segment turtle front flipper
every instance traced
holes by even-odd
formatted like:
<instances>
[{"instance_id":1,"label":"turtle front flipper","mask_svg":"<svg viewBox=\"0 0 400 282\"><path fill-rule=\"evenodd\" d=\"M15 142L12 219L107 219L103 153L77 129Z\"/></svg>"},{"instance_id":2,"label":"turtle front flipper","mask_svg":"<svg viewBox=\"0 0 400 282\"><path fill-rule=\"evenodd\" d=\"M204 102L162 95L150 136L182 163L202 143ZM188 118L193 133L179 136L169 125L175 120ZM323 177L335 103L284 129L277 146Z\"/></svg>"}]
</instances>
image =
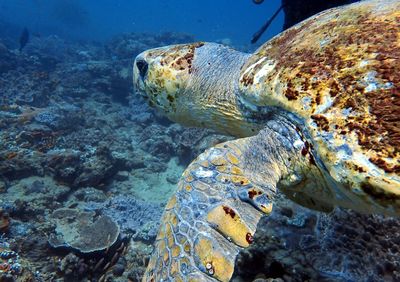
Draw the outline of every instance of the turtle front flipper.
<instances>
[{"instance_id":1,"label":"turtle front flipper","mask_svg":"<svg viewBox=\"0 0 400 282\"><path fill-rule=\"evenodd\" d=\"M292 143L299 141L291 135L297 133L277 132L267 128L255 136L222 143L206 151L193 161L184 173L178 185L178 190L167 205L156 241L154 252L150 260L144 281L229 281L234 271L235 260L240 250L251 244L259 221L263 214L269 214L272 210L273 201L277 185L282 181L288 182L287 175L293 172L291 168L293 164L300 164L298 156L302 156L300 152L295 152L288 148L293 148ZM288 127L282 131L289 131Z\"/></svg>"},{"instance_id":2,"label":"turtle front flipper","mask_svg":"<svg viewBox=\"0 0 400 282\"><path fill-rule=\"evenodd\" d=\"M243 144L251 137L221 144L208 150L193 161L184 173L178 185L178 190L167 205L156 241L154 253L150 260L144 281L166 281L170 279L174 281L206 281L229 281L234 271L235 259L241 248L249 246L253 239L257 224L262 215L262 211L269 213L272 209L272 200L276 185L262 187L251 182L249 178L245 176L241 163L243 159Z\"/></svg>"}]
</instances>

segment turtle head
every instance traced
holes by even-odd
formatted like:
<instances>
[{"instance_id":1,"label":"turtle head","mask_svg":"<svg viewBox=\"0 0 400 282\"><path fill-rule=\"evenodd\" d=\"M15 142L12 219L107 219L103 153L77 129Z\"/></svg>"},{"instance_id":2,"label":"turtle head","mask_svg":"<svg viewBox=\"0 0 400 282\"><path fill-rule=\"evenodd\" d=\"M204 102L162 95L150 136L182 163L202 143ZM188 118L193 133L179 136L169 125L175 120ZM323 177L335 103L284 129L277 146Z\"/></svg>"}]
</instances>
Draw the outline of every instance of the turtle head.
<instances>
[{"instance_id":1,"label":"turtle head","mask_svg":"<svg viewBox=\"0 0 400 282\"><path fill-rule=\"evenodd\" d=\"M223 133L238 136L248 136L253 134L261 127L255 125L241 109L238 92L238 84L240 72L240 68L245 62L249 55L219 44L198 42L198 43L175 45L148 50L138 55L135 60L133 68L134 83L136 90L146 98L151 106L155 107L171 120L187 126L205 127L213 129Z\"/></svg>"},{"instance_id":2,"label":"turtle head","mask_svg":"<svg viewBox=\"0 0 400 282\"><path fill-rule=\"evenodd\" d=\"M134 63L133 70L134 85L137 91L148 101L150 105L157 108L171 118L177 109L178 100L186 88L190 75L192 71L193 59L196 48L201 47L203 43L196 43L194 44L189 44L168 46L149 50L142 53L137 56Z\"/></svg>"}]
</instances>

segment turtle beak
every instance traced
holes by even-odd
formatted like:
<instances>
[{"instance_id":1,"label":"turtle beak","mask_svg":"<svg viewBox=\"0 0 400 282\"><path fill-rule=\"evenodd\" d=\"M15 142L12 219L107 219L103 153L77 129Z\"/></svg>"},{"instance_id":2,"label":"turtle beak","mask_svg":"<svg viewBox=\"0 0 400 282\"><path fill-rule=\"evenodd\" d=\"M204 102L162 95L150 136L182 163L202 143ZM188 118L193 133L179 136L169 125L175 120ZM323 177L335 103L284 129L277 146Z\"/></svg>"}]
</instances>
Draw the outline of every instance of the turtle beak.
<instances>
[{"instance_id":1,"label":"turtle beak","mask_svg":"<svg viewBox=\"0 0 400 282\"><path fill-rule=\"evenodd\" d=\"M143 58L139 57L140 58L136 58L135 63L135 65L138 71L139 75L142 80L144 80L145 76L147 75L148 67L148 63Z\"/></svg>"},{"instance_id":2,"label":"turtle beak","mask_svg":"<svg viewBox=\"0 0 400 282\"><path fill-rule=\"evenodd\" d=\"M134 61L133 68L133 79L134 91L138 94L145 98L149 98L148 97L145 92L145 87L144 83L147 75L148 69L149 66L147 61L145 59L142 54L139 54Z\"/></svg>"}]
</instances>

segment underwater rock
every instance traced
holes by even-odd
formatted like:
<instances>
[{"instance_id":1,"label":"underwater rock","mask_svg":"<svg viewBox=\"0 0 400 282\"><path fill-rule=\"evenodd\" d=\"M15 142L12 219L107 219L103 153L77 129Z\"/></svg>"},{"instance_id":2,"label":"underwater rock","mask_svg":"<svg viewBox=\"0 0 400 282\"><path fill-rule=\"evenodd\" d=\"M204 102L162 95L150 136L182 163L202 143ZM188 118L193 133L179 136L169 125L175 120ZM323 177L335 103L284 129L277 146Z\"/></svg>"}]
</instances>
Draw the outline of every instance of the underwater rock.
<instances>
[{"instance_id":1,"label":"underwater rock","mask_svg":"<svg viewBox=\"0 0 400 282\"><path fill-rule=\"evenodd\" d=\"M33 37L29 44L28 44L24 50L30 56L34 56L47 58L51 58L59 62L65 63L66 62L75 62L82 61L82 55L81 51L85 50L86 54L96 54L96 57L101 57L99 48L95 44L87 45L82 43L76 42L68 41L56 35L49 35L51 36L39 37ZM50 59L44 59L48 61Z\"/></svg>"},{"instance_id":2,"label":"underwater rock","mask_svg":"<svg viewBox=\"0 0 400 282\"><path fill-rule=\"evenodd\" d=\"M117 276L121 276L125 270L125 265L121 263L116 264L113 268L113 274Z\"/></svg>"},{"instance_id":3,"label":"underwater rock","mask_svg":"<svg viewBox=\"0 0 400 282\"><path fill-rule=\"evenodd\" d=\"M114 55L120 59L130 59L146 49L162 46L176 44L185 43L194 41L194 37L191 35L183 33L170 32L166 32L161 34L137 33L129 33L114 37L106 46L110 53Z\"/></svg>"},{"instance_id":4,"label":"underwater rock","mask_svg":"<svg viewBox=\"0 0 400 282\"><path fill-rule=\"evenodd\" d=\"M106 250L94 253L86 254L75 253L71 252L58 261L57 265L57 273L62 275L61 281L85 281L119 281L112 279L113 275L118 276L122 275L127 265L124 255L126 254L129 242L126 240L120 240L115 244ZM123 281L127 280L120 280Z\"/></svg>"},{"instance_id":5,"label":"underwater rock","mask_svg":"<svg viewBox=\"0 0 400 282\"><path fill-rule=\"evenodd\" d=\"M174 143L171 137L165 134L166 128L157 124L153 124L145 128L144 128L138 142L142 144L143 149L152 155L157 157L160 161L164 162L168 162L171 156L174 151Z\"/></svg>"},{"instance_id":6,"label":"underwater rock","mask_svg":"<svg viewBox=\"0 0 400 282\"><path fill-rule=\"evenodd\" d=\"M11 70L15 68L16 68L16 63L17 61L14 54L10 52L6 46L4 44L0 43L0 74Z\"/></svg>"},{"instance_id":7,"label":"underwater rock","mask_svg":"<svg viewBox=\"0 0 400 282\"><path fill-rule=\"evenodd\" d=\"M55 147L57 140L58 136L57 132L52 131L50 128L44 125L36 124L29 124L23 128L25 129L20 131L15 140L19 146L32 149L35 149L40 152L46 152L51 149Z\"/></svg>"},{"instance_id":8,"label":"underwater rock","mask_svg":"<svg viewBox=\"0 0 400 282\"><path fill-rule=\"evenodd\" d=\"M98 189L96 189L92 187L85 187L87 188L83 188L79 189L72 194L72 198L71 201L74 202L82 201L85 202L99 202L97 203L103 202L107 200L107 195L102 191Z\"/></svg>"},{"instance_id":9,"label":"underwater rock","mask_svg":"<svg viewBox=\"0 0 400 282\"><path fill-rule=\"evenodd\" d=\"M6 232L8 230L10 223L10 218L7 212L0 208L0 234Z\"/></svg>"},{"instance_id":10,"label":"underwater rock","mask_svg":"<svg viewBox=\"0 0 400 282\"><path fill-rule=\"evenodd\" d=\"M107 215L96 217L94 212L86 212L76 209L71 209L63 208L54 211L51 216L51 219L56 226L55 233L51 234L48 241L53 248L60 248L58 247L70 248L81 253L90 253L104 250L112 246L118 239L120 231L119 226Z\"/></svg>"},{"instance_id":11,"label":"underwater rock","mask_svg":"<svg viewBox=\"0 0 400 282\"><path fill-rule=\"evenodd\" d=\"M95 77L97 77L101 75L106 75L110 73L113 69L112 64L109 63L111 62L105 61L89 61L86 63L86 67L90 74L91 74Z\"/></svg>"},{"instance_id":12,"label":"underwater rock","mask_svg":"<svg viewBox=\"0 0 400 282\"><path fill-rule=\"evenodd\" d=\"M31 261L37 262L49 257L50 253L50 249L47 240L46 236L45 236L39 232L34 232L29 234L18 247L18 252L23 255L23 259L28 259ZM51 263L45 263L50 265Z\"/></svg>"},{"instance_id":13,"label":"underwater rock","mask_svg":"<svg viewBox=\"0 0 400 282\"><path fill-rule=\"evenodd\" d=\"M154 156L155 156L164 163L169 161L172 156L177 156L182 164L186 165L202 152L206 149L216 144L232 139L232 137L217 134L212 131L207 129L191 128L186 128L177 124L170 124L168 121L166 125L154 123L144 127L138 140L144 150Z\"/></svg>"},{"instance_id":14,"label":"underwater rock","mask_svg":"<svg viewBox=\"0 0 400 282\"><path fill-rule=\"evenodd\" d=\"M136 96L131 97L129 101L129 107L125 109L124 113L128 119L144 126L151 124L154 119L155 119L154 114L150 109L143 99L140 99L138 95L134 95Z\"/></svg>"},{"instance_id":15,"label":"underwater rock","mask_svg":"<svg viewBox=\"0 0 400 282\"><path fill-rule=\"evenodd\" d=\"M74 150L55 150L47 152L46 167L50 169L54 174L54 177L75 187L96 187L104 185L104 183L120 170L126 169L125 158L120 158L111 152L110 149L104 146L99 146L96 148L91 148L95 151L87 154Z\"/></svg>"},{"instance_id":16,"label":"underwater rock","mask_svg":"<svg viewBox=\"0 0 400 282\"><path fill-rule=\"evenodd\" d=\"M127 253L126 258L129 263L125 272L128 278L132 281L141 281L141 277L142 278L149 260L149 257L153 249L151 246L143 244L143 242L137 241L133 241L130 247L130 252Z\"/></svg>"},{"instance_id":17,"label":"underwater rock","mask_svg":"<svg viewBox=\"0 0 400 282\"><path fill-rule=\"evenodd\" d=\"M107 216L117 223L121 230L121 235L124 237L130 237L134 234L134 239L149 242L151 242L155 239L160 222L161 216L164 208L159 204L151 203L137 199L133 197L120 195L121 196L116 196L102 203L91 202L84 205L85 210L96 211L105 216Z\"/></svg>"},{"instance_id":18,"label":"underwater rock","mask_svg":"<svg viewBox=\"0 0 400 282\"><path fill-rule=\"evenodd\" d=\"M0 143L0 175L8 180L18 179L29 176L34 175L44 175L43 167L41 165L42 156L40 153L26 149L21 149L17 151L9 150L2 150Z\"/></svg>"},{"instance_id":19,"label":"underwater rock","mask_svg":"<svg viewBox=\"0 0 400 282\"><path fill-rule=\"evenodd\" d=\"M74 254L70 253L62 259L60 264L59 269L63 274L66 278L73 279L77 279L85 277L87 274L89 266L86 264L84 259L80 258Z\"/></svg>"},{"instance_id":20,"label":"underwater rock","mask_svg":"<svg viewBox=\"0 0 400 282\"><path fill-rule=\"evenodd\" d=\"M118 181L125 181L129 179L129 172L127 171L120 171L115 175L114 179Z\"/></svg>"},{"instance_id":21,"label":"underwater rock","mask_svg":"<svg viewBox=\"0 0 400 282\"><path fill-rule=\"evenodd\" d=\"M6 105L16 104L20 106L33 107L39 108L48 106L57 82L48 72L39 70L33 67L35 63L34 59L29 59L21 65L21 67L14 71L10 71L0 76L0 83L6 87L2 87L2 102Z\"/></svg>"},{"instance_id":22,"label":"underwater rock","mask_svg":"<svg viewBox=\"0 0 400 282\"><path fill-rule=\"evenodd\" d=\"M179 159L182 164L187 165L196 157L207 149L217 144L234 139L231 137L215 133L209 129L195 128L185 128L176 124L172 125L168 128L168 132L172 137L174 141L176 154L178 155Z\"/></svg>"},{"instance_id":23,"label":"underwater rock","mask_svg":"<svg viewBox=\"0 0 400 282\"><path fill-rule=\"evenodd\" d=\"M8 211L11 217L23 220L32 220L35 216L44 215L48 209L54 209L59 207L59 201L69 193L70 188L64 185L57 183L51 178L47 176L44 177L32 176L11 183L7 191L7 200L13 204Z\"/></svg>"},{"instance_id":24,"label":"underwater rock","mask_svg":"<svg viewBox=\"0 0 400 282\"><path fill-rule=\"evenodd\" d=\"M47 152L46 156L45 165L49 170L53 172L54 178L60 181L67 183L72 183L78 175L81 168L82 162L81 157L81 152L76 150L67 150L52 150Z\"/></svg>"},{"instance_id":25,"label":"underwater rock","mask_svg":"<svg viewBox=\"0 0 400 282\"><path fill-rule=\"evenodd\" d=\"M101 185L108 179L118 172L121 167L122 170L123 166L114 158L109 148L105 146L99 146L96 150L95 155L90 158L86 159L82 164L82 170L79 176L74 180L73 185L76 186L93 186L95 187Z\"/></svg>"},{"instance_id":26,"label":"underwater rock","mask_svg":"<svg viewBox=\"0 0 400 282\"><path fill-rule=\"evenodd\" d=\"M0 236L0 281L15 281L14 277L15 278L20 275L23 271L23 269L18 253L12 250L11 249L10 245L4 237Z\"/></svg>"},{"instance_id":27,"label":"underwater rock","mask_svg":"<svg viewBox=\"0 0 400 282\"><path fill-rule=\"evenodd\" d=\"M11 237L15 246L12 250L29 262L26 273L30 273L32 281L56 281L60 279L71 279L68 281L108 279L114 281L126 281L128 274L141 277L151 249L150 243L154 241L167 192L156 199L157 204L137 199L141 196L134 191L156 184L159 180L148 176L159 173L163 187L172 190L179 174L174 167L172 173L168 173L169 168L166 160L176 157L178 150L173 134L178 135L185 130L181 126L175 133L169 129L171 123L155 113L136 95L132 95L131 68L132 53L129 49L139 51L164 44L190 40L186 37L171 33L160 35L131 35L129 46L123 46L127 41L123 38L119 50L92 43L72 43L55 36L39 38L35 36L20 55L4 47L0 56L0 67L5 57L12 63L5 72L0 72L1 91L0 100L0 206L10 219L6 235ZM81 229L88 232L81 223L83 218L91 219L90 227L99 224L121 225L122 238L107 251L81 254L81 246L72 239L72 231L76 233ZM68 256L62 251L51 249L46 234L52 233L53 244L72 251ZM127 252L130 237L141 247ZM58 209L66 207L78 210L73 217L69 212L62 213ZM154 146L145 139L153 138L158 140ZM19 280L22 276L14 277L8 272L10 279ZM132 99L130 107L126 99L130 94ZM81 215L88 209L90 216ZM103 257L98 269L93 269ZM157 187L152 193L161 194ZM147 198L155 197L150 193ZM53 217L60 213L58 218Z\"/></svg>"},{"instance_id":28,"label":"underwater rock","mask_svg":"<svg viewBox=\"0 0 400 282\"><path fill-rule=\"evenodd\" d=\"M6 181L4 181L0 179L0 193L6 192L7 188L8 185L7 185Z\"/></svg>"},{"instance_id":29,"label":"underwater rock","mask_svg":"<svg viewBox=\"0 0 400 282\"><path fill-rule=\"evenodd\" d=\"M81 110L77 107L72 105L63 105L56 107L49 107L35 116L34 119L38 123L46 125L54 131L59 131L63 130L63 131L72 129L76 130L78 126L83 125L84 123L83 114Z\"/></svg>"},{"instance_id":30,"label":"underwater rock","mask_svg":"<svg viewBox=\"0 0 400 282\"><path fill-rule=\"evenodd\" d=\"M255 278L256 273L262 272L268 278L280 278L284 280L299 281L309 280L316 281L398 281L400 277L400 261L398 260L400 248L400 219L386 218L379 216L362 215L352 211L337 208L330 215L306 209L288 201L281 196L272 214L261 220L254 238L254 243L247 249L241 252L236 264L237 268L236 275L247 281Z\"/></svg>"}]
</instances>

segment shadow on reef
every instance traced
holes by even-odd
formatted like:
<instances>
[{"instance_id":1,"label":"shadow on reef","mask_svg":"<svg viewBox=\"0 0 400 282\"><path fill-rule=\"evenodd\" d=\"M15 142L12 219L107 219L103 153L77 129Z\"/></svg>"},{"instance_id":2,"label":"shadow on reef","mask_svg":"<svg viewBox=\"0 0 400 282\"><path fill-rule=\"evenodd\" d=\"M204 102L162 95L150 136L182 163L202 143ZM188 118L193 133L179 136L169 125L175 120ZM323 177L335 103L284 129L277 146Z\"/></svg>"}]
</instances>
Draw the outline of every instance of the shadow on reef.
<instances>
[{"instance_id":1,"label":"shadow on reef","mask_svg":"<svg viewBox=\"0 0 400 282\"><path fill-rule=\"evenodd\" d=\"M128 34L119 36L102 45L93 43L72 43L57 37L33 38L21 53L0 43L0 182L0 281L109 281L138 281L143 274L150 255L162 212L168 199L174 192L181 173L191 160L207 148L231 138L201 129L184 128L171 123L151 110L133 93L131 78L132 59L142 50L158 46L195 40L186 34L165 33L160 35L144 34ZM248 281L272 278L294 281L312 280L325 281L398 281L400 272L399 253L400 247L399 220L360 215L353 212L338 210L329 215L311 212L281 198L278 209L266 220L261 222L252 247L243 252L237 263L236 281Z\"/></svg>"}]
</instances>

